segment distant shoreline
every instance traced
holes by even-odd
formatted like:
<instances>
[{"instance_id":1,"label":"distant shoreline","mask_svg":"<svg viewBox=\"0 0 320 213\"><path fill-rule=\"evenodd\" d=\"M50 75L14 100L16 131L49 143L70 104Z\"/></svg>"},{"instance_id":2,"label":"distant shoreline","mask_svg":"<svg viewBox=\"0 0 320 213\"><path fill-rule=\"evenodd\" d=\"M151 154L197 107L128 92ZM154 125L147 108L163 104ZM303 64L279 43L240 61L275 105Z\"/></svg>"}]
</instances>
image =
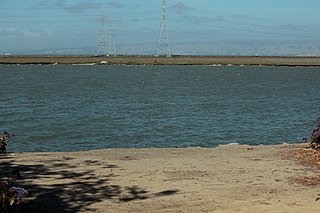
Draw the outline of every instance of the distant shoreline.
<instances>
[{"instance_id":1,"label":"distant shoreline","mask_svg":"<svg viewBox=\"0 0 320 213\"><path fill-rule=\"evenodd\" d=\"M294 56L296 57L273 56L180 56L164 57L142 56L118 56L114 57L98 56L0 56L0 64L4 65L13 64L18 64L25 65L32 64L53 65L64 64L69 65L73 64L78 65L82 64L97 65L201 65L224 66L307 66L305 67L311 66L316 67L320 66L320 57L312 57L310 56L302 57Z\"/></svg>"}]
</instances>

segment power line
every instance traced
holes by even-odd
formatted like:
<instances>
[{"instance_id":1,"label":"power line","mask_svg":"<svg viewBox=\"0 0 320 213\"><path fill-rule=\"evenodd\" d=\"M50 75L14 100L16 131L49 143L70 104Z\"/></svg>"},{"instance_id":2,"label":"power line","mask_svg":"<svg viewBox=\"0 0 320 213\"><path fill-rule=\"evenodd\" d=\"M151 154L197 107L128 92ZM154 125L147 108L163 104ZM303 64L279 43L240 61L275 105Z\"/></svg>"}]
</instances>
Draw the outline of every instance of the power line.
<instances>
[{"instance_id":1,"label":"power line","mask_svg":"<svg viewBox=\"0 0 320 213\"><path fill-rule=\"evenodd\" d=\"M320 37L307 36L299 34L283 33L278 31L278 32L273 31L271 32L263 30L247 29L245 29L237 27L233 27L222 25L211 24L199 23L195 23L184 21L179 20L175 19L170 19L170 21L181 23L192 24L199 26L208 26L226 30L239 31L254 33L263 34L274 35L283 36L298 37L307 38L305 37L312 38L318 38Z\"/></svg>"}]
</instances>

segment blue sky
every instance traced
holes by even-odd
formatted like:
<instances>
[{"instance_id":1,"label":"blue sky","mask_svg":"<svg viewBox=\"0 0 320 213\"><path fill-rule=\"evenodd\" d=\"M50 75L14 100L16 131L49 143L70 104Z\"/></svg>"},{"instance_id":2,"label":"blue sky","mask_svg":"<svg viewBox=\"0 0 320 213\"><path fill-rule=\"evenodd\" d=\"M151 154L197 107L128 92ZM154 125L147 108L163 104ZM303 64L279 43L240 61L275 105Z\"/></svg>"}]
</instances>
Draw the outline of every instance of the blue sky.
<instances>
[{"instance_id":1,"label":"blue sky","mask_svg":"<svg viewBox=\"0 0 320 213\"><path fill-rule=\"evenodd\" d=\"M113 20L117 46L135 44L156 43L159 31L161 11L161 0L56 0L0 0L0 54L6 52L76 48L95 47L98 39L99 23L99 17L102 9L108 20ZM188 48L196 48L189 45L196 42L207 43L221 41L231 41L236 42L249 41L291 41L296 44L300 42L313 41L316 45L320 40L320 0L167 0L167 24L170 42L174 53L174 46L178 44L180 49L189 44ZM107 22L106 29L110 28Z\"/></svg>"}]
</instances>

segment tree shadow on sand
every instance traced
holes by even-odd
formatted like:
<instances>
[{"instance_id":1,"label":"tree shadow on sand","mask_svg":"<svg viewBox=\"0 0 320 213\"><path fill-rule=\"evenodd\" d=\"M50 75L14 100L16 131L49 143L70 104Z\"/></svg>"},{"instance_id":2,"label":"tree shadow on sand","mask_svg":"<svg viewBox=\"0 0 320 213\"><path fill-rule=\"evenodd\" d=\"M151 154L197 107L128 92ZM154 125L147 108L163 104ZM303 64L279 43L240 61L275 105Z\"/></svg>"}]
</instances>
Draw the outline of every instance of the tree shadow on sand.
<instances>
[{"instance_id":1,"label":"tree shadow on sand","mask_svg":"<svg viewBox=\"0 0 320 213\"><path fill-rule=\"evenodd\" d=\"M107 164L103 165L95 161L84 161L88 166L86 171L79 171L76 164L65 163L73 158L65 158L59 162L55 161L50 164L49 163L29 165L27 164L19 165L14 162L12 158L0 158L0 168L1 176L9 176L12 171L19 171L22 178L13 185L25 188L29 193L28 197L25 202L14 207L14 212L77 212L96 211L89 206L106 200L116 199L119 202L129 202L135 200L140 200L157 197L173 195L179 190L168 190L156 193L151 193L141 187L137 186L127 187L111 184L112 178L116 177L112 172L113 169L118 169L118 165ZM102 174L95 174L94 168L104 169ZM54 180L55 184L47 184L46 180Z\"/></svg>"}]
</instances>

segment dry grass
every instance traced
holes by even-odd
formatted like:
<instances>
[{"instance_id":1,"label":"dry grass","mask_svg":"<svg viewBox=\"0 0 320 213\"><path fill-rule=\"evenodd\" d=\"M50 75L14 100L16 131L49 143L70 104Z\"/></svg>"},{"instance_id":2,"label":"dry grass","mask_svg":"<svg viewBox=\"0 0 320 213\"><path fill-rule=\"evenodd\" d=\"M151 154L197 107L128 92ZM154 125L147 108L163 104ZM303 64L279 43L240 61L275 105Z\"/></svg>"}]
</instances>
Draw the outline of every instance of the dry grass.
<instances>
[{"instance_id":1,"label":"dry grass","mask_svg":"<svg viewBox=\"0 0 320 213\"><path fill-rule=\"evenodd\" d=\"M307 186L315 186L320 185L320 177L300 176L299 177L293 178L293 181L302 185Z\"/></svg>"},{"instance_id":2,"label":"dry grass","mask_svg":"<svg viewBox=\"0 0 320 213\"><path fill-rule=\"evenodd\" d=\"M292 159L297 161L301 164L305 166L314 166L319 168L320 170L320 149L316 150L309 148L307 147L309 146L305 146L302 148L298 148L291 150L287 153L287 159Z\"/></svg>"},{"instance_id":3,"label":"dry grass","mask_svg":"<svg viewBox=\"0 0 320 213\"><path fill-rule=\"evenodd\" d=\"M284 159L289 160L293 160L304 166L312 167L312 168L316 169L320 169L320 151L319 149L315 150L310 148L308 145L304 144L302 145L294 145L292 148L281 153ZM315 186L320 185L320 176L298 176L300 177L296 177L292 178L292 181L300 184L306 186Z\"/></svg>"},{"instance_id":4,"label":"dry grass","mask_svg":"<svg viewBox=\"0 0 320 213\"><path fill-rule=\"evenodd\" d=\"M117 64L140 65L246 65L246 66L250 65L257 66L261 65L268 66L320 66L320 57L260 57L238 56L234 57L228 56L176 56L168 58L166 57L137 56L105 57L81 56L4 56L0 57L0 64L80 64L84 63L107 64Z\"/></svg>"}]
</instances>

